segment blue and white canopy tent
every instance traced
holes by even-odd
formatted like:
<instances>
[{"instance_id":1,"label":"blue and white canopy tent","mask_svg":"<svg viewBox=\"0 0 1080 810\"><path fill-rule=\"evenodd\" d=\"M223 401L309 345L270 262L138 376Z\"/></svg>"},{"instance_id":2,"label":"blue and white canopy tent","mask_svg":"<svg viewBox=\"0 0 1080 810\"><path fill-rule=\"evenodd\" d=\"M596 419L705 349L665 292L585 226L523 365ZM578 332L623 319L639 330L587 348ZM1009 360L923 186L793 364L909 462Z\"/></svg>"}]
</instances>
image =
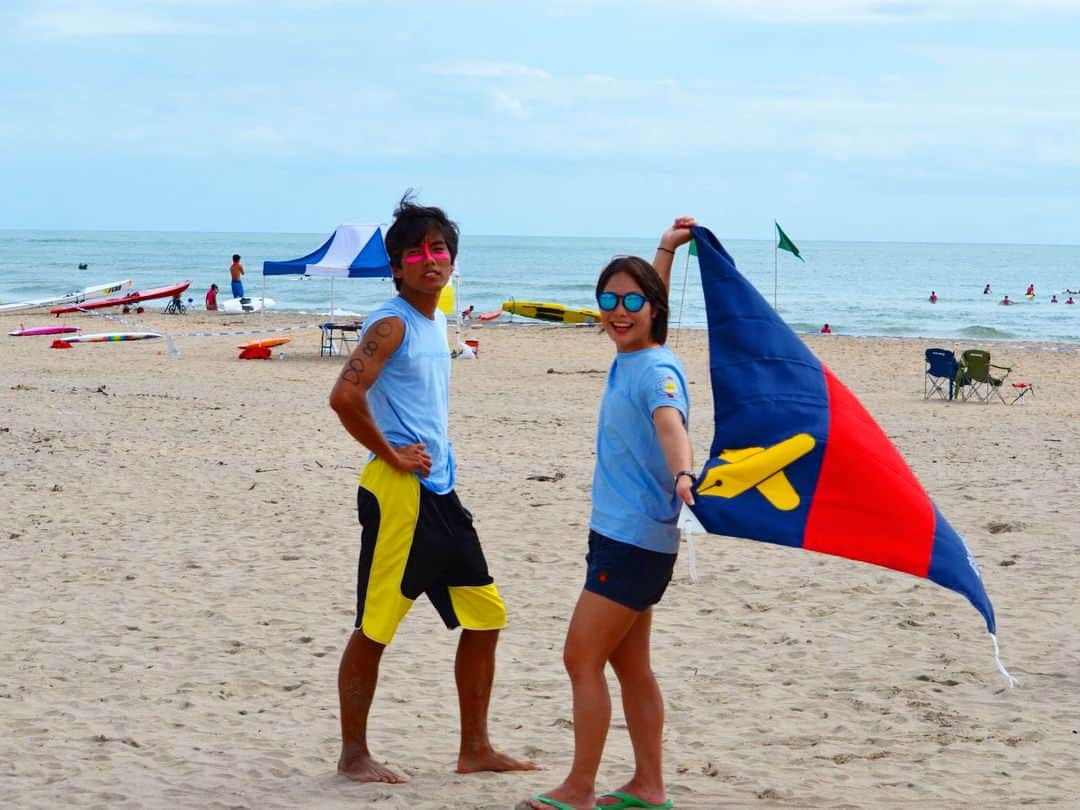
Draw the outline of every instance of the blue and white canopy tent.
<instances>
[{"instance_id":1,"label":"blue and white canopy tent","mask_svg":"<svg viewBox=\"0 0 1080 810\"><path fill-rule=\"evenodd\" d=\"M264 291L266 276L297 274L316 277L327 277L331 278L330 301L330 316L332 320L334 311L333 284L334 278L363 278L392 277L390 262L385 246L381 226L371 225L341 224L321 247L308 255L287 261L263 261Z\"/></svg>"}]
</instances>

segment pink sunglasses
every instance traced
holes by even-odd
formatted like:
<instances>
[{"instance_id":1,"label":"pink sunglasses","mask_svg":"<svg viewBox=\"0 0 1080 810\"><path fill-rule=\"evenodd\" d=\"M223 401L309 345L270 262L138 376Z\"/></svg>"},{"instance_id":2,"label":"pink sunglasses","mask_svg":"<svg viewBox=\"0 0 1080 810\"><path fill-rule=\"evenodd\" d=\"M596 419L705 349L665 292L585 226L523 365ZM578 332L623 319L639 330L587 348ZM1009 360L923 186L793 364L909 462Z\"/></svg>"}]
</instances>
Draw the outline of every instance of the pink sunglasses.
<instances>
[{"instance_id":1,"label":"pink sunglasses","mask_svg":"<svg viewBox=\"0 0 1080 810\"><path fill-rule=\"evenodd\" d=\"M407 254L403 257L404 263L413 264L419 263L424 260L435 261L445 261L451 258L448 250L441 248L433 252L427 242L424 242L421 247L424 253L420 254Z\"/></svg>"}]
</instances>

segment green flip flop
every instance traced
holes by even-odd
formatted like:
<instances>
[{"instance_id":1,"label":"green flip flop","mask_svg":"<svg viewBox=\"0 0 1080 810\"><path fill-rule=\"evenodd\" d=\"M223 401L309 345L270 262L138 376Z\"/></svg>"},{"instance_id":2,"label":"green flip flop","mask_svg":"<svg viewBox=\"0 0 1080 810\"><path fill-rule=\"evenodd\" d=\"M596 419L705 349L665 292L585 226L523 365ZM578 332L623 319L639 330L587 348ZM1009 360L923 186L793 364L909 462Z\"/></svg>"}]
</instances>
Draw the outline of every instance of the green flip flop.
<instances>
[{"instance_id":1,"label":"green flip flop","mask_svg":"<svg viewBox=\"0 0 1080 810\"><path fill-rule=\"evenodd\" d=\"M639 810L669 810L675 806L673 800L669 799L662 803L656 804L649 803L631 794L617 791L613 791L608 793L603 794L600 798L615 798L619 800L619 804L607 805L598 805L597 810L631 810L631 808L635 808Z\"/></svg>"},{"instance_id":2,"label":"green flip flop","mask_svg":"<svg viewBox=\"0 0 1080 810\"><path fill-rule=\"evenodd\" d=\"M541 794L536 794L532 797L532 801L538 802L543 805L559 810L576 810L570 805L565 803L548 797ZM528 806L523 802L518 805L519 808Z\"/></svg>"}]
</instances>

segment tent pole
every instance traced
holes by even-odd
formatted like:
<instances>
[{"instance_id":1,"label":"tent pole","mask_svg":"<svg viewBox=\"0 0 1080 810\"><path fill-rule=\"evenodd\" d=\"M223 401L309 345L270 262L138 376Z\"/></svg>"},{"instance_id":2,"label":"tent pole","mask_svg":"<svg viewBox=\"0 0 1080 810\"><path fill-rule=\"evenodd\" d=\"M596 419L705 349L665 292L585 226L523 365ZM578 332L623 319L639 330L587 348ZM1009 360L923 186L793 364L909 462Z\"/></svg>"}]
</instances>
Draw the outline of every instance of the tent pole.
<instances>
[{"instance_id":1,"label":"tent pole","mask_svg":"<svg viewBox=\"0 0 1080 810\"><path fill-rule=\"evenodd\" d=\"M329 319L332 323L334 318L334 276L330 276L330 306Z\"/></svg>"},{"instance_id":2,"label":"tent pole","mask_svg":"<svg viewBox=\"0 0 1080 810\"><path fill-rule=\"evenodd\" d=\"M266 277L264 273L262 280L262 290L261 292L262 298L260 302L260 327L265 326L265 314L266 306L265 308L266 294Z\"/></svg>"}]
</instances>

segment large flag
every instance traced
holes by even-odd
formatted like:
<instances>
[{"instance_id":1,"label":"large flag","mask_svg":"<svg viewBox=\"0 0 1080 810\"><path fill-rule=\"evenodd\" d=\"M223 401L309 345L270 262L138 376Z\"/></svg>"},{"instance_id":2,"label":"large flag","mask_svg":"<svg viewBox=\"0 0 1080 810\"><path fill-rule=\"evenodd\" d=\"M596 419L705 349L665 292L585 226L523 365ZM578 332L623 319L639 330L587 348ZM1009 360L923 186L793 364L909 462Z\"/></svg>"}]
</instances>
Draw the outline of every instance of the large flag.
<instances>
[{"instance_id":1,"label":"large flag","mask_svg":"<svg viewBox=\"0 0 1080 810\"><path fill-rule=\"evenodd\" d=\"M804 261L801 256L798 248L795 244L786 234L780 226L774 221L778 236L778 241L777 248L792 253L795 257L800 259L800 261Z\"/></svg>"},{"instance_id":2,"label":"large flag","mask_svg":"<svg viewBox=\"0 0 1080 810\"><path fill-rule=\"evenodd\" d=\"M933 504L896 448L855 396L824 366L736 268L732 258L709 230L696 226L694 232L707 313L715 431L709 455L695 489L694 513L707 532L776 543L871 563L925 578L965 595L984 618L990 634L995 632L994 612L975 563L965 543Z\"/></svg>"}]
</instances>

